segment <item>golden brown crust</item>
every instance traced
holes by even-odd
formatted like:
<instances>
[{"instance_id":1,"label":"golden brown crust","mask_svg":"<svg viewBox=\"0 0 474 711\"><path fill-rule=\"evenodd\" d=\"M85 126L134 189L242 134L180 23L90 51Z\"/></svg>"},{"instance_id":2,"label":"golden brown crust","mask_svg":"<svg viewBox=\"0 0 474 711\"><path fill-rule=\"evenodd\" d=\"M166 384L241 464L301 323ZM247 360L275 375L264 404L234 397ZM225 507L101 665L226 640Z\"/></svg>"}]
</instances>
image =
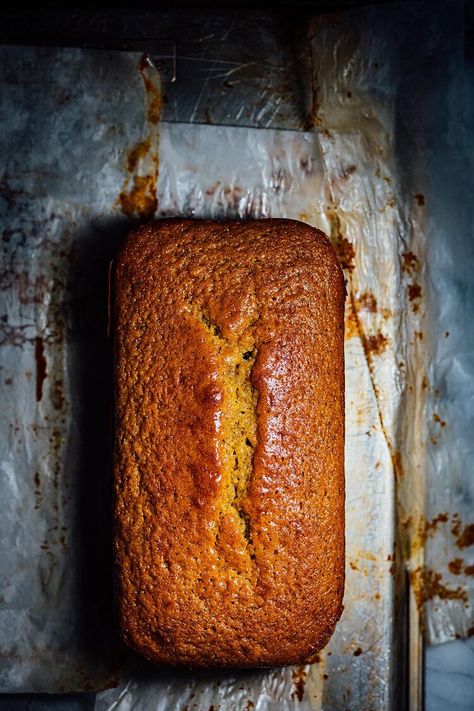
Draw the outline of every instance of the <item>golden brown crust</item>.
<instances>
[{"instance_id":1,"label":"golden brown crust","mask_svg":"<svg viewBox=\"0 0 474 711\"><path fill-rule=\"evenodd\" d=\"M115 464L115 549L120 626L127 643L153 661L193 667L282 665L303 662L326 644L341 613L344 579L344 476L343 329L344 281L333 250L323 233L295 220L267 220L244 222L164 220L139 228L127 239L117 262L114 308L116 407Z\"/></svg>"}]
</instances>

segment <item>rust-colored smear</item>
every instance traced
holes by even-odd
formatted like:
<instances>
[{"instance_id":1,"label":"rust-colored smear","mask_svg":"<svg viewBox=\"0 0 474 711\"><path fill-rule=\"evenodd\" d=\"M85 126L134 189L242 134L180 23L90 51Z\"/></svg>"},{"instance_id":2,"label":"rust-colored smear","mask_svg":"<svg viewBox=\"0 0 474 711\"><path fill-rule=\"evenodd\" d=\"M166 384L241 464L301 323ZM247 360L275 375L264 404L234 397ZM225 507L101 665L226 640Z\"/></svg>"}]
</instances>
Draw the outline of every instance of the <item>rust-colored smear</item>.
<instances>
[{"instance_id":1,"label":"rust-colored smear","mask_svg":"<svg viewBox=\"0 0 474 711\"><path fill-rule=\"evenodd\" d=\"M389 343L389 339L380 332L375 335L369 336L364 337L366 341L365 346L366 353L370 353L375 355L379 355L385 351Z\"/></svg>"},{"instance_id":2,"label":"rust-colored smear","mask_svg":"<svg viewBox=\"0 0 474 711\"><path fill-rule=\"evenodd\" d=\"M451 531L454 536L459 536L461 529L462 524L461 523L459 516L459 514L455 513L452 517L452 524Z\"/></svg>"},{"instance_id":3,"label":"rust-colored smear","mask_svg":"<svg viewBox=\"0 0 474 711\"><path fill-rule=\"evenodd\" d=\"M446 426L446 422L436 413L434 413L433 416L433 420L437 423L442 427L444 427Z\"/></svg>"},{"instance_id":4,"label":"rust-colored smear","mask_svg":"<svg viewBox=\"0 0 474 711\"><path fill-rule=\"evenodd\" d=\"M149 138L145 140L140 142L133 148L129 154L127 162L128 170L133 173L136 169L140 161L144 159L150 151L151 147L151 141Z\"/></svg>"},{"instance_id":5,"label":"rust-colored smear","mask_svg":"<svg viewBox=\"0 0 474 711\"><path fill-rule=\"evenodd\" d=\"M35 351L36 373L36 399L38 402L42 400L43 387L44 381L47 375L47 362L44 353L44 345L42 337L35 337Z\"/></svg>"},{"instance_id":6,"label":"rust-colored smear","mask_svg":"<svg viewBox=\"0 0 474 711\"><path fill-rule=\"evenodd\" d=\"M159 162L157 146L157 136L154 142L152 137L160 120L162 105L161 93L158 87L146 73L153 70L144 54L139 63L139 69L144 85L146 96L146 115L147 121L150 126L150 135L132 148L127 158L127 168L130 176L125 179L121 192L118 199L118 204L124 214L130 217L138 215L142 219L151 219L158 208L157 193L157 184L159 168ZM143 175L135 174L144 161L147 165L147 171Z\"/></svg>"},{"instance_id":7,"label":"rust-colored smear","mask_svg":"<svg viewBox=\"0 0 474 711\"><path fill-rule=\"evenodd\" d=\"M474 524L470 524L465 526L462 532L457 538L456 543L459 548L465 548L470 546L474 544Z\"/></svg>"},{"instance_id":8,"label":"rust-colored smear","mask_svg":"<svg viewBox=\"0 0 474 711\"><path fill-rule=\"evenodd\" d=\"M469 565L471 566L466 566L464 569L464 573L469 576L474 577L474 565Z\"/></svg>"},{"instance_id":9,"label":"rust-colored smear","mask_svg":"<svg viewBox=\"0 0 474 711\"><path fill-rule=\"evenodd\" d=\"M360 656L363 652L363 650L359 647L353 652L353 656Z\"/></svg>"},{"instance_id":10,"label":"rust-colored smear","mask_svg":"<svg viewBox=\"0 0 474 711\"><path fill-rule=\"evenodd\" d=\"M400 480L404 475L404 471L402 462L402 458L400 452L395 451L392 458L393 462L395 477Z\"/></svg>"},{"instance_id":11,"label":"rust-colored smear","mask_svg":"<svg viewBox=\"0 0 474 711\"><path fill-rule=\"evenodd\" d=\"M422 384L421 385L423 390L427 390L429 386L428 380L426 376L423 376L422 380Z\"/></svg>"},{"instance_id":12,"label":"rust-colored smear","mask_svg":"<svg viewBox=\"0 0 474 711\"><path fill-rule=\"evenodd\" d=\"M420 567L410 573L410 578L418 608L421 610L425 602L437 597L443 600L452 599L460 600L467 604L468 602L468 596L466 590L460 587L453 589L448 587L442 583L442 574L430 569L424 570Z\"/></svg>"},{"instance_id":13,"label":"rust-colored smear","mask_svg":"<svg viewBox=\"0 0 474 711\"><path fill-rule=\"evenodd\" d=\"M121 191L119 198L119 203L123 213L130 217L137 213L142 218L151 218L156 211L157 207L156 184L156 179L154 175L148 175L144 176L134 176L132 188L128 191Z\"/></svg>"},{"instance_id":14,"label":"rust-colored smear","mask_svg":"<svg viewBox=\"0 0 474 711\"><path fill-rule=\"evenodd\" d=\"M416 339L420 341L423 341L424 339L424 333L421 331L415 331L414 334Z\"/></svg>"},{"instance_id":15,"label":"rust-colored smear","mask_svg":"<svg viewBox=\"0 0 474 711\"><path fill-rule=\"evenodd\" d=\"M474 626L471 626L467 631L467 636L470 637L474 636Z\"/></svg>"},{"instance_id":16,"label":"rust-colored smear","mask_svg":"<svg viewBox=\"0 0 474 711\"><path fill-rule=\"evenodd\" d=\"M342 268L348 270L351 274L355 267L354 261L355 257L355 250L353 245L342 233L342 228L340 220L336 210L332 209L327 211L326 214L330 223L330 238Z\"/></svg>"},{"instance_id":17,"label":"rust-colored smear","mask_svg":"<svg viewBox=\"0 0 474 711\"><path fill-rule=\"evenodd\" d=\"M414 195L414 197L416 201L419 206L424 206L425 204L425 197L422 193L418 193Z\"/></svg>"},{"instance_id":18,"label":"rust-colored smear","mask_svg":"<svg viewBox=\"0 0 474 711\"><path fill-rule=\"evenodd\" d=\"M305 688L305 683L307 674L304 666L300 666L293 669L292 674L292 679L295 690L291 695L293 699L296 698L300 702L302 702L304 696Z\"/></svg>"},{"instance_id":19,"label":"rust-colored smear","mask_svg":"<svg viewBox=\"0 0 474 711\"><path fill-rule=\"evenodd\" d=\"M357 566L354 562L350 561L349 560L349 564L352 570L357 571L359 570Z\"/></svg>"},{"instance_id":20,"label":"rust-colored smear","mask_svg":"<svg viewBox=\"0 0 474 711\"><path fill-rule=\"evenodd\" d=\"M462 572L464 562L461 558L456 558L454 559L448 563L448 568L451 573L455 575L460 575Z\"/></svg>"},{"instance_id":21,"label":"rust-colored smear","mask_svg":"<svg viewBox=\"0 0 474 711\"><path fill-rule=\"evenodd\" d=\"M362 310L372 313L377 313L377 301L375 296L371 291L367 291L362 293L356 301L358 307Z\"/></svg>"},{"instance_id":22,"label":"rust-colored smear","mask_svg":"<svg viewBox=\"0 0 474 711\"><path fill-rule=\"evenodd\" d=\"M439 523L445 523L448 521L449 517L448 513L440 513L430 521L426 522L426 531L428 532L436 529Z\"/></svg>"},{"instance_id":23,"label":"rust-colored smear","mask_svg":"<svg viewBox=\"0 0 474 711\"><path fill-rule=\"evenodd\" d=\"M417 312L419 309L419 305L417 302L421 299L422 295L422 290L420 285L416 282L408 285L408 298L412 304L412 308L413 312Z\"/></svg>"},{"instance_id":24,"label":"rust-colored smear","mask_svg":"<svg viewBox=\"0 0 474 711\"><path fill-rule=\"evenodd\" d=\"M359 331L356 313L355 313L353 309L351 304L346 307L345 324L345 339L348 340L354 337L359 335Z\"/></svg>"},{"instance_id":25,"label":"rust-colored smear","mask_svg":"<svg viewBox=\"0 0 474 711\"><path fill-rule=\"evenodd\" d=\"M248 700L246 706L246 711L251 711L251 709L255 708L255 705L253 701L252 700Z\"/></svg>"},{"instance_id":26,"label":"rust-colored smear","mask_svg":"<svg viewBox=\"0 0 474 711\"><path fill-rule=\"evenodd\" d=\"M150 123L154 125L158 125L160 120L162 108L162 100L160 95L156 88L150 80L142 75L144 84L149 96L149 102L147 114L147 118Z\"/></svg>"},{"instance_id":27,"label":"rust-colored smear","mask_svg":"<svg viewBox=\"0 0 474 711\"><path fill-rule=\"evenodd\" d=\"M337 255L339 259L341 266L351 272L353 271L355 267L354 263L355 255L355 250L353 244L346 238L341 235L338 235L338 239L334 245L336 250Z\"/></svg>"},{"instance_id":28,"label":"rust-colored smear","mask_svg":"<svg viewBox=\"0 0 474 711\"><path fill-rule=\"evenodd\" d=\"M402 271L406 273L411 275L419 271L420 264L417 256L413 252L409 251L402 254Z\"/></svg>"},{"instance_id":29,"label":"rust-colored smear","mask_svg":"<svg viewBox=\"0 0 474 711\"><path fill-rule=\"evenodd\" d=\"M147 95L147 102L148 106L147 111L147 120L154 125L158 125L161 117L162 103L163 103L161 93L147 75L146 72L150 70L150 64L146 55L142 55L139 64L139 69Z\"/></svg>"}]
</instances>

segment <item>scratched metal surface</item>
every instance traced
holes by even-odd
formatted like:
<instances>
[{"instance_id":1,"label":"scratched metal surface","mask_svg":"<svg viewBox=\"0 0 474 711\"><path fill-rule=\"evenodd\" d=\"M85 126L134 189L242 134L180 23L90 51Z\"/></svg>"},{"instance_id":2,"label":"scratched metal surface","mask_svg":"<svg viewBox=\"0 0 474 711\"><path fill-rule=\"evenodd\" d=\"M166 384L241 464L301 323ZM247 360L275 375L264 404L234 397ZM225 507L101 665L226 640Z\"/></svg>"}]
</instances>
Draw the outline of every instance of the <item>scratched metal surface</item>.
<instances>
[{"instance_id":1,"label":"scratched metal surface","mask_svg":"<svg viewBox=\"0 0 474 711\"><path fill-rule=\"evenodd\" d=\"M305 126L311 98L307 91L310 80L310 63L306 37L307 20L304 12L292 16L230 9L219 14L210 12L200 14L188 9L169 11L161 9L160 13L138 9L125 12L109 11L70 11L66 22L62 12L44 10L38 15L32 12L29 22L25 23L24 12L16 13L10 8L0 27L0 41L22 44L26 42L40 46L46 44L83 47L134 48L138 51L150 53L163 70L165 99L162 116L165 121L237 125L302 130ZM176 82L170 82L173 42L177 53Z\"/></svg>"},{"instance_id":2,"label":"scratched metal surface","mask_svg":"<svg viewBox=\"0 0 474 711\"><path fill-rule=\"evenodd\" d=\"M307 132L161 122L160 80L138 54L59 49L1 48L2 126L0 141L3 158L0 203L3 226L0 331L1 385L0 440L1 497L10 504L0 522L0 536L11 544L1 561L0 624L0 691L58 691L94 690L120 683L96 696L95 709L249 708L268 709L399 709L404 680L404 554L413 570L423 561L418 522L424 515L423 469L425 345L416 334L425 332L424 263L426 220L418 174L401 175L397 152L399 125L395 105L400 57L383 28L387 16L376 10L310 23L308 48L311 69L305 106L314 110L303 118ZM347 580L344 615L329 646L312 667L239 674L178 674L154 670L119 647L113 623L110 552L110 345L107 338L107 271L121 238L138 219L177 214L253 217L291 216L321 227L330 235L345 269L349 292L346 319L347 454ZM417 18L392 7L390 18L400 37ZM207 121L198 97L199 119Z\"/></svg>"}]
</instances>

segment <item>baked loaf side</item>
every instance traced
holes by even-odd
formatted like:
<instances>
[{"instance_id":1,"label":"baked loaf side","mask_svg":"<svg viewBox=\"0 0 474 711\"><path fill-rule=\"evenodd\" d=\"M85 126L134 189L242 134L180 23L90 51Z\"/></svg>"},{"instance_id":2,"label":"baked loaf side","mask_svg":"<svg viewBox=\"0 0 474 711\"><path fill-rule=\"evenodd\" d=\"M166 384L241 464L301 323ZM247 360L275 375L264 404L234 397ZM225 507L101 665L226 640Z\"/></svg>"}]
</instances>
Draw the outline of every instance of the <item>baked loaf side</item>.
<instances>
[{"instance_id":1,"label":"baked loaf side","mask_svg":"<svg viewBox=\"0 0 474 711\"><path fill-rule=\"evenodd\" d=\"M115 469L115 548L119 620L125 640L150 660L178 665L246 667L300 663L325 646L341 613L344 578L344 399L343 329L344 281L332 247L322 232L290 219L222 223L194 220L161 220L132 232L120 253L115 271L114 332L116 400Z\"/></svg>"}]
</instances>

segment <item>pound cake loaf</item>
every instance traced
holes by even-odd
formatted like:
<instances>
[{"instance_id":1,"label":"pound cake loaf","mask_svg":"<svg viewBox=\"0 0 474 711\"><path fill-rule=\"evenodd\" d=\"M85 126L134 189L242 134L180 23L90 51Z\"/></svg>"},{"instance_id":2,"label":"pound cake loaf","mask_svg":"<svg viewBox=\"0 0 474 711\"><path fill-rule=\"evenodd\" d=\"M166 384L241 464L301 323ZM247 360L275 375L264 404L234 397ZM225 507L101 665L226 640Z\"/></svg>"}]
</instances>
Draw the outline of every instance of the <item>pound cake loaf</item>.
<instances>
[{"instance_id":1,"label":"pound cake loaf","mask_svg":"<svg viewBox=\"0 0 474 711\"><path fill-rule=\"evenodd\" d=\"M116 402L114 473L115 554L118 613L122 634L129 645L152 661L189 667L256 667L306 662L327 643L341 614L344 580L344 386L343 337L344 280L333 249L323 233L298 221L269 219L244 222L162 220L137 229L127 238L116 263L113 312Z\"/></svg>"}]
</instances>

